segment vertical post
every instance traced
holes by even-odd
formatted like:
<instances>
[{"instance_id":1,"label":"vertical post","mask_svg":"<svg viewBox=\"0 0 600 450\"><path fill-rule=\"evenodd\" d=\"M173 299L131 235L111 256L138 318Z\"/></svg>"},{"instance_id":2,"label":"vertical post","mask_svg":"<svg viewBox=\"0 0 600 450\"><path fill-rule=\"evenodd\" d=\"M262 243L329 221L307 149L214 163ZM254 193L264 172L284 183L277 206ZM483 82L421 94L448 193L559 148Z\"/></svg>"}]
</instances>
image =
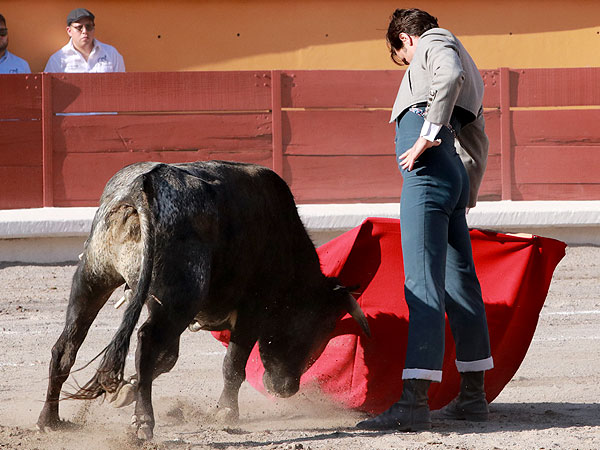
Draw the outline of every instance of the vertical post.
<instances>
[{"instance_id":1,"label":"vertical post","mask_svg":"<svg viewBox=\"0 0 600 450\"><path fill-rule=\"evenodd\" d=\"M510 70L506 66L500 69L500 125L501 129L500 140L500 148L501 184L502 200L512 200L512 174L513 152L511 134L512 136L512 124L511 126L512 115L510 109Z\"/></svg>"},{"instance_id":2,"label":"vertical post","mask_svg":"<svg viewBox=\"0 0 600 450\"><path fill-rule=\"evenodd\" d=\"M282 130L282 110L281 75L281 70L272 70L271 74L272 124L272 132L273 170L278 174L283 177L283 153Z\"/></svg>"},{"instance_id":3,"label":"vertical post","mask_svg":"<svg viewBox=\"0 0 600 450\"><path fill-rule=\"evenodd\" d=\"M43 207L50 207L54 206L53 183L53 114L52 87L52 75L48 73L42 73L42 113L41 117L42 123L42 173Z\"/></svg>"}]
</instances>

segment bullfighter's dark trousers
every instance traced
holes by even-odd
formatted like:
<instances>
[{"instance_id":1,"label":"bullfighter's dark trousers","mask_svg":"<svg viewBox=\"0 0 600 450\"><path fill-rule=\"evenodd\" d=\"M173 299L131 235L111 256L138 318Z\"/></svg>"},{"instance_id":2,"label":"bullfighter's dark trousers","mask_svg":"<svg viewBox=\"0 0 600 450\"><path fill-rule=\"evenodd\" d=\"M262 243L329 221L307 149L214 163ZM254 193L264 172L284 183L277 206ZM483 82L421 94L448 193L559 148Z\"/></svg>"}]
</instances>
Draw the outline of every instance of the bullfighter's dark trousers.
<instances>
[{"instance_id":1,"label":"bullfighter's dark trousers","mask_svg":"<svg viewBox=\"0 0 600 450\"><path fill-rule=\"evenodd\" d=\"M493 368L487 323L480 285L474 267L470 237L466 219L466 210L469 194L469 182L467 173L455 149L453 129L443 126L437 137L442 140L441 145L427 149L417 160L411 172L401 169L403 180L400 208L401 233L405 280L404 291L409 310L409 327L406 358L402 379L423 379L440 382L442 378L446 312L456 347L456 364L459 372L485 371ZM419 136L424 120L420 111L408 110L396 122L396 159L414 144Z\"/></svg>"}]
</instances>

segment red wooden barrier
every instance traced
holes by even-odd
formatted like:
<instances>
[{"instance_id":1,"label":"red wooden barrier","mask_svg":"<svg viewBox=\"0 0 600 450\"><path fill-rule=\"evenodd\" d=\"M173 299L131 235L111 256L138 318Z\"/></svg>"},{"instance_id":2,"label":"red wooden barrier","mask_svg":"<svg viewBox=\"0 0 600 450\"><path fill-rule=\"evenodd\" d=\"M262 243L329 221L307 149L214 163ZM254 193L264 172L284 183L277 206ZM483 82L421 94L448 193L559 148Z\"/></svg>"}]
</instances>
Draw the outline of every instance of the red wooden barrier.
<instances>
[{"instance_id":1,"label":"red wooden barrier","mask_svg":"<svg viewBox=\"0 0 600 450\"><path fill-rule=\"evenodd\" d=\"M42 206L42 151L41 110L42 94L41 75L0 75L0 209L38 207Z\"/></svg>"},{"instance_id":2,"label":"red wooden barrier","mask_svg":"<svg viewBox=\"0 0 600 450\"><path fill-rule=\"evenodd\" d=\"M124 165L145 160L176 162L206 159L223 159L253 162L272 167L288 181L299 203L350 202L398 202L402 181L394 161L394 127L386 123L403 71L277 71L0 75L0 208L96 205L105 182ZM482 71L486 89L484 102L487 133L491 144L487 169L479 200L600 199L600 130L596 125L600 118L600 69L533 69L520 70L504 69Z\"/></svg>"}]
</instances>

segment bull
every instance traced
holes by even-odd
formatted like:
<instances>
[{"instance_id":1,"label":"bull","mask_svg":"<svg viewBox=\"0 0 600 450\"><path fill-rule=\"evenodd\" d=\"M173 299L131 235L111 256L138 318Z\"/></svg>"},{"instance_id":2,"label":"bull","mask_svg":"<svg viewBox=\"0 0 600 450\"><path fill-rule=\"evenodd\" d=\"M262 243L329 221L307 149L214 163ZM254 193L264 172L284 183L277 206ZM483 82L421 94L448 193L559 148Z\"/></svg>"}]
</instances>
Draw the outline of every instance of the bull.
<instances>
[{"instance_id":1,"label":"bull","mask_svg":"<svg viewBox=\"0 0 600 450\"><path fill-rule=\"evenodd\" d=\"M93 377L68 398L93 399L105 394L120 396L122 405L135 401L132 430L141 439L152 439L155 422L151 396L152 382L158 376L172 369L177 361L181 334L189 325L195 330L230 330L231 336L223 364L224 386L216 406L225 420L236 420L239 416L238 393L245 376L245 367L252 348L257 342L265 371L263 379L265 388L274 395L287 397L297 393L301 376L323 350L338 319L348 312L369 336L368 323L356 300L336 279L323 275L315 248L301 221L290 189L279 176L267 168L251 164L217 161L175 164L146 162L130 165L117 172L106 185L78 266L73 277L64 328L52 350L46 399L37 423L39 429L55 429L67 424L59 419L59 398L78 351L98 313L116 288L125 284L127 303L121 323L111 341L101 354L102 359ZM130 383L123 375L131 337L145 304L148 311L147 320L138 328L135 358L135 374Z\"/></svg>"}]
</instances>

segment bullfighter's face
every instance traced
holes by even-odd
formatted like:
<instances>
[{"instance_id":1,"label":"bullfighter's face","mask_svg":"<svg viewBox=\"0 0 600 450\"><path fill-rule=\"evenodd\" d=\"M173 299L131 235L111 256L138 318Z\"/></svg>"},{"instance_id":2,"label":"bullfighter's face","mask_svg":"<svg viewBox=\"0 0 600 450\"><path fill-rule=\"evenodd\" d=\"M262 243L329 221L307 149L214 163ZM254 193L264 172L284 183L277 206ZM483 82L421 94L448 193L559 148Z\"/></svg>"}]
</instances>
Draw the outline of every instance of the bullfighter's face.
<instances>
[{"instance_id":1,"label":"bullfighter's face","mask_svg":"<svg viewBox=\"0 0 600 450\"><path fill-rule=\"evenodd\" d=\"M402 49L395 49L396 54L399 60L403 62L405 65L409 65L411 62L415 53L419 37L410 35L406 33L400 33L399 37L403 44Z\"/></svg>"}]
</instances>

